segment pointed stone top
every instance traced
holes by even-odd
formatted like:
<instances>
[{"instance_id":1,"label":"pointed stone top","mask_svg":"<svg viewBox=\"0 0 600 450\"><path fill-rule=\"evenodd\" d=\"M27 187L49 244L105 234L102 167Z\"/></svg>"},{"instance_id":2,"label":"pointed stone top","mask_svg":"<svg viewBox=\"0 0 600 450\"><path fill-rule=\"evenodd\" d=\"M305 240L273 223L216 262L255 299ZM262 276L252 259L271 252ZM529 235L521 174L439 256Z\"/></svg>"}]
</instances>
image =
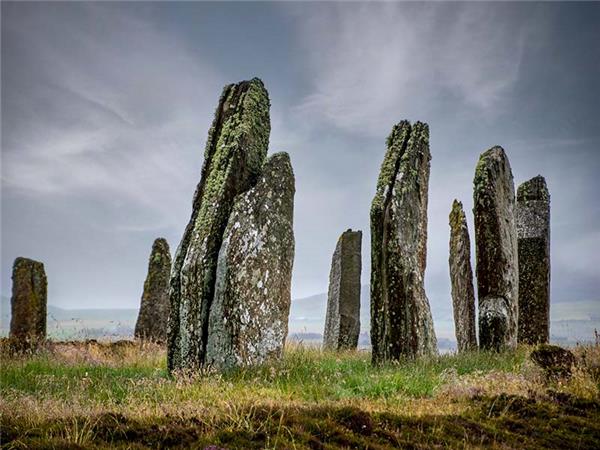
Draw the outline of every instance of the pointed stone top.
<instances>
[{"instance_id":1,"label":"pointed stone top","mask_svg":"<svg viewBox=\"0 0 600 450\"><path fill-rule=\"evenodd\" d=\"M14 267L16 267L24 264L41 265L43 268L43 263L39 261L24 257L17 257L14 262Z\"/></svg>"},{"instance_id":2,"label":"pointed stone top","mask_svg":"<svg viewBox=\"0 0 600 450\"><path fill-rule=\"evenodd\" d=\"M494 146L481 154L476 167L474 180L475 194L481 191L489 190L491 186L495 185L497 179L507 179L511 181L509 183L512 187L512 172L509 160L504 150L501 146Z\"/></svg>"},{"instance_id":3,"label":"pointed stone top","mask_svg":"<svg viewBox=\"0 0 600 450\"><path fill-rule=\"evenodd\" d=\"M496 145L487 150L480 155L480 158L486 157L487 158L506 158L506 154L504 149L500 146Z\"/></svg>"},{"instance_id":4,"label":"pointed stone top","mask_svg":"<svg viewBox=\"0 0 600 450\"><path fill-rule=\"evenodd\" d=\"M169 246L167 241L165 238L159 237L160 238L156 238L153 244L153 250L159 248L163 250L169 251Z\"/></svg>"},{"instance_id":5,"label":"pointed stone top","mask_svg":"<svg viewBox=\"0 0 600 450\"><path fill-rule=\"evenodd\" d=\"M273 187L283 182L293 184L294 176L290 158L288 152L278 152L269 156L266 160L263 166L263 170L261 178L266 185ZM295 191L294 185L291 188L294 193ZM279 189L283 188L279 185Z\"/></svg>"},{"instance_id":6,"label":"pointed stone top","mask_svg":"<svg viewBox=\"0 0 600 450\"><path fill-rule=\"evenodd\" d=\"M524 182L518 187L517 194L517 201L523 201L538 200L549 201L550 197L546 182L544 176L539 175L529 180Z\"/></svg>"},{"instance_id":7,"label":"pointed stone top","mask_svg":"<svg viewBox=\"0 0 600 450\"><path fill-rule=\"evenodd\" d=\"M464 212L462 202L454 198L451 211L449 215L449 222L451 227L457 227L466 222L466 216Z\"/></svg>"}]
</instances>

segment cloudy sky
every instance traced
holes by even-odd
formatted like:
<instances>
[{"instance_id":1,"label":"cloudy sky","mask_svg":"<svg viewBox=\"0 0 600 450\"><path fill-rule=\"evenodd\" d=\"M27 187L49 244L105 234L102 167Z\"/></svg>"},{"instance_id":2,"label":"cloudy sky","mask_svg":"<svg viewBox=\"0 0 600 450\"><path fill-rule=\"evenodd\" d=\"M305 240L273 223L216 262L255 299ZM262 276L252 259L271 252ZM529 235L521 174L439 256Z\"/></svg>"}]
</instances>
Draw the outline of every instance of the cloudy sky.
<instances>
[{"instance_id":1,"label":"cloudy sky","mask_svg":"<svg viewBox=\"0 0 600 450\"><path fill-rule=\"evenodd\" d=\"M152 240L166 236L174 253L190 215L192 195L199 178L205 140L223 84L259 76L272 97L270 152L286 150L291 154L297 185L295 216L296 255L293 279L294 298L326 291L331 255L340 233L348 228L363 229L363 283L369 281L369 209L385 147L385 139L394 124L403 119L427 121L430 126L432 159L430 189L427 288L435 317L450 307L447 253L449 233L447 219L452 199L459 198L471 211L473 171L479 154L496 143L508 152L516 184L542 173L546 177L552 197L552 302L588 302L600 311L600 29L600 4L548 4L248 3L138 3L108 4L2 3L2 100L2 295L10 295L11 262L20 255L44 261L49 280L49 302L60 307L138 307Z\"/></svg>"}]
</instances>

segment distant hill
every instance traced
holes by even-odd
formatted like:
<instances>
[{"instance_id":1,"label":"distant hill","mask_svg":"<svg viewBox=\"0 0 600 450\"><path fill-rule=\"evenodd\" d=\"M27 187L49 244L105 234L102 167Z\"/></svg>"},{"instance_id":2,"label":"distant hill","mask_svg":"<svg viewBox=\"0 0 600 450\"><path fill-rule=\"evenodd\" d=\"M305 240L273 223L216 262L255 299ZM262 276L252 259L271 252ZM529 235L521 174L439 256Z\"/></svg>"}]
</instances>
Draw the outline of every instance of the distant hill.
<instances>
[{"instance_id":1,"label":"distant hill","mask_svg":"<svg viewBox=\"0 0 600 450\"><path fill-rule=\"evenodd\" d=\"M327 292L311 296L292 300L290 312L289 326L290 332L315 333L323 333L325 321L327 302ZM370 295L368 286L362 286L361 291L361 312L360 316L361 324L361 331L369 331L370 327Z\"/></svg>"},{"instance_id":2,"label":"distant hill","mask_svg":"<svg viewBox=\"0 0 600 450\"><path fill-rule=\"evenodd\" d=\"M48 309L48 334L50 338L59 339L107 338L112 339L129 338L133 335L138 309L64 309L49 304ZM551 304L551 341L564 345L571 345L579 342L594 341L596 329L600 333L600 315L597 301L580 301L576 302ZM326 313L327 293L321 293L316 295L292 300L289 323L289 334L290 340L316 344L321 343ZM450 312L443 310L434 318L440 350L454 348L453 324ZM361 325L360 346L369 346L370 312L370 298L368 286L361 286ZM0 335L4 336L8 334L10 323L10 299L2 295L0 305Z\"/></svg>"},{"instance_id":3,"label":"distant hill","mask_svg":"<svg viewBox=\"0 0 600 450\"><path fill-rule=\"evenodd\" d=\"M132 337L138 313L138 309L64 309L49 304L47 310L47 328L48 336L54 339L78 339L99 338L117 339ZM0 306L0 335L4 336L8 335L10 324L10 299L2 295Z\"/></svg>"}]
</instances>

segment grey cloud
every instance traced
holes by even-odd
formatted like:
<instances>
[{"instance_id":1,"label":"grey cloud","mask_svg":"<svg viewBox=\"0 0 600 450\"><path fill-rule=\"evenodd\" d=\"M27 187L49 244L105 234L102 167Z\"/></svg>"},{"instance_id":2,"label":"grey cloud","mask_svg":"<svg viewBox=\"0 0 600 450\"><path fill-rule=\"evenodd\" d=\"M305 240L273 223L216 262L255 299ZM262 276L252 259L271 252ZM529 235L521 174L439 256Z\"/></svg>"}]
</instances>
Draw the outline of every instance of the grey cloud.
<instances>
[{"instance_id":1,"label":"grey cloud","mask_svg":"<svg viewBox=\"0 0 600 450\"><path fill-rule=\"evenodd\" d=\"M490 8L486 5L469 4L465 5L379 3L343 5L325 11L319 10L303 23L301 37L303 46L310 48L308 65L311 69L314 91L305 98L298 108L308 116L316 116L347 131L369 133L377 137L387 132L400 111L411 116L425 117L435 112L444 97L449 97L455 108L466 108L474 114L494 114L504 106L503 96L508 93L518 77L526 41L539 36L538 29L543 25L536 20L534 7L531 14L516 14L508 8Z\"/></svg>"},{"instance_id":2,"label":"grey cloud","mask_svg":"<svg viewBox=\"0 0 600 450\"><path fill-rule=\"evenodd\" d=\"M598 275L599 172L597 110L600 100L598 54L597 5L393 3L346 4L322 3L224 5L215 3L139 4L2 4L2 292L9 293L12 258L22 255L46 260L51 302L61 306L137 306L152 239L164 234L174 251L190 213L190 203L199 175L205 138L222 84L253 76L263 77L272 100L271 151L289 151L297 180L295 220L296 248L292 295L300 297L326 291L331 256L340 233L350 227L363 230L363 284L369 283L369 210L388 132L399 119L424 120L430 124L432 160L430 190L427 289L435 319L447 319L450 309L448 270L448 213L453 197L461 198L468 212L472 207L472 177L479 153L498 143L508 151L517 184L540 173L547 177L552 196L553 302L598 301Z\"/></svg>"}]
</instances>

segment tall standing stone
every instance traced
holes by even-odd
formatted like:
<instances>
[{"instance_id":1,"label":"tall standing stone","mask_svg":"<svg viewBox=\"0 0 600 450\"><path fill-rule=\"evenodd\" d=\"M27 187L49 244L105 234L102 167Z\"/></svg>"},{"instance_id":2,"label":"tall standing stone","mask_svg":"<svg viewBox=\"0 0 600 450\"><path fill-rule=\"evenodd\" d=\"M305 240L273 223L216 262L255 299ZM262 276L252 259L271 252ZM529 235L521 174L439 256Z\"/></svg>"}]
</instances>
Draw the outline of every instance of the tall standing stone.
<instances>
[{"instance_id":1,"label":"tall standing stone","mask_svg":"<svg viewBox=\"0 0 600 450\"><path fill-rule=\"evenodd\" d=\"M47 280L43 263L27 258L19 257L14 260L12 276L11 319L9 336L19 345L25 345L46 339L47 289Z\"/></svg>"},{"instance_id":2,"label":"tall standing stone","mask_svg":"<svg viewBox=\"0 0 600 450\"><path fill-rule=\"evenodd\" d=\"M332 350L357 349L360 330L361 251L362 231L353 231L349 229L342 234L338 240L332 260L329 281L328 299L324 335L324 348Z\"/></svg>"},{"instance_id":3,"label":"tall standing stone","mask_svg":"<svg viewBox=\"0 0 600 450\"><path fill-rule=\"evenodd\" d=\"M518 338L519 342L530 344L547 343L549 339L550 281L550 197L544 177L537 176L520 185L517 191L517 202L516 215L518 242L519 285L519 321Z\"/></svg>"},{"instance_id":4,"label":"tall standing stone","mask_svg":"<svg viewBox=\"0 0 600 450\"><path fill-rule=\"evenodd\" d=\"M215 296L210 312L206 363L217 368L227 368L260 364L281 355L288 330L288 322L291 299L291 280L294 254L293 209L295 185L291 163L287 153L276 153L268 158L261 176L256 186L237 198L226 228L217 266Z\"/></svg>"},{"instance_id":5,"label":"tall standing stone","mask_svg":"<svg viewBox=\"0 0 600 450\"><path fill-rule=\"evenodd\" d=\"M169 247L167 241L163 238L159 238L154 241L149 259L148 270L144 286L139 313L135 328L135 337L139 339L148 340L156 342L166 342L167 334L167 323L169 315L170 306L169 299L169 283L171 267L171 257Z\"/></svg>"},{"instance_id":6,"label":"tall standing stone","mask_svg":"<svg viewBox=\"0 0 600 450\"><path fill-rule=\"evenodd\" d=\"M224 87L207 140L201 178L194 195L192 215L174 258L170 284L171 312L169 322L169 333L168 366L170 370L181 369L192 369L200 367L205 362L209 315L214 294L218 254L222 244L223 236L236 196L250 189L257 181L267 152L270 129L268 94L262 82L257 78Z\"/></svg>"},{"instance_id":7,"label":"tall standing stone","mask_svg":"<svg viewBox=\"0 0 600 450\"><path fill-rule=\"evenodd\" d=\"M371 330L372 358L374 363L434 353L437 345L429 303L424 290L424 275L426 259L428 186L430 169L429 134L428 125L417 121L412 127L407 121L402 121L394 127L387 141L387 151L384 159L371 209Z\"/></svg>"},{"instance_id":8,"label":"tall standing stone","mask_svg":"<svg viewBox=\"0 0 600 450\"><path fill-rule=\"evenodd\" d=\"M476 264L479 307L479 335L480 347L484 349L498 349L516 345L517 339L518 307L518 270L517 239L515 223L515 196L512 171L507 157L502 147L496 146L481 154L474 177L474 214L476 249Z\"/></svg>"},{"instance_id":9,"label":"tall standing stone","mask_svg":"<svg viewBox=\"0 0 600 450\"><path fill-rule=\"evenodd\" d=\"M449 254L449 265L455 329L455 333L459 352L469 351L477 348L475 306L472 268L470 259L471 255L469 233L465 214L461 202L454 200L449 217L450 231Z\"/></svg>"}]
</instances>

